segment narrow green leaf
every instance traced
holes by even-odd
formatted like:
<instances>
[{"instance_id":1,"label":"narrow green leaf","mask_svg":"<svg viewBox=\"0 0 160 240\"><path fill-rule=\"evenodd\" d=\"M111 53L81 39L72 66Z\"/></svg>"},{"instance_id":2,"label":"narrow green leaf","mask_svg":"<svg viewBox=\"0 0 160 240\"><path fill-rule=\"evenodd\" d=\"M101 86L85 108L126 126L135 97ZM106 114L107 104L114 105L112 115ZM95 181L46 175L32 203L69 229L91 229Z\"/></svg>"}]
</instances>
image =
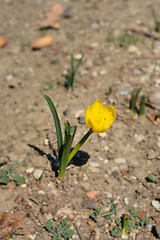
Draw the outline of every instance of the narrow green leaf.
<instances>
[{"instance_id":1,"label":"narrow green leaf","mask_svg":"<svg viewBox=\"0 0 160 240\"><path fill-rule=\"evenodd\" d=\"M57 140L58 154L59 159L61 158L63 145L62 133L61 128L60 121L58 116L57 111L52 101L49 97L50 96L44 95L45 98L49 106L52 113L56 129Z\"/></svg>"},{"instance_id":2,"label":"narrow green leaf","mask_svg":"<svg viewBox=\"0 0 160 240\"><path fill-rule=\"evenodd\" d=\"M71 150L71 147L74 137L77 127L78 126L72 126L69 124L68 123L69 133L70 134L67 134L65 141L66 142L64 146L63 147L63 151L61 160L60 165L59 173L59 177L62 178L64 177L66 167L67 167L69 155Z\"/></svg>"}]
</instances>

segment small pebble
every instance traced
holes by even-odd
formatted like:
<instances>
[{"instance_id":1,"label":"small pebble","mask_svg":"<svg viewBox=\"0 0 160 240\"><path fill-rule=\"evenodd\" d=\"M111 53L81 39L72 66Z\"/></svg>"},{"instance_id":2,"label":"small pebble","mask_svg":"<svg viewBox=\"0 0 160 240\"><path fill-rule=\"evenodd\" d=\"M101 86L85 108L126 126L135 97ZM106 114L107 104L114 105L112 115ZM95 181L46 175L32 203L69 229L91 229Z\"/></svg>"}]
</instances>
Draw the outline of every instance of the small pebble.
<instances>
[{"instance_id":1,"label":"small pebble","mask_svg":"<svg viewBox=\"0 0 160 240\"><path fill-rule=\"evenodd\" d=\"M93 71L91 75L93 78L97 78L98 76L98 72L94 71L94 73Z\"/></svg>"},{"instance_id":2,"label":"small pebble","mask_svg":"<svg viewBox=\"0 0 160 240\"><path fill-rule=\"evenodd\" d=\"M13 75L9 74L10 75L6 76L6 81L9 82L13 80Z\"/></svg>"},{"instance_id":3,"label":"small pebble","mask_svg":"<svg viewBox=\"0 0 160 240\"><path fill-rule=\"evenodd\" d=\"M63 113L66 117L67 116L70 114L70 109L67 109L63 111Z\"/></svg>"},{"instance_id":4,"label":"small pebble","mask_svg":"<svg viewBox=\"0 0 160 240\"><path fill-rule=\"evenodd\" d=\"M80 60L82 58L82 54L80 53L79 53L75 55L74 58L76 60Z\"/></svg>"},{"instance_id":5,"label":"small pebble","mask_svg":"<svg viewBox=\"0 0 160 240\"><path fill-rule=\"evenodd\" d=\"M83 113L84 115L84 110L79 110L75 113L75 117L77 118L80 117Z\"/></svg>"},{"instance_id":6,"label":"small pebble","mask_svg":"<svg viewBox=\"0 0 160 240\"><path fill-rule=\"evenodd\" d=\"M151 232L153 225L149 223L149 224L146 225L147 229L149 229Z\"/></svg>"},{"instance_id":7,"label":"small pebble","mask_svg":"<svg viewBox=\"0 0 160 240\"><path fill-rule=\"evenodd\" d=\"M44 146L49 146L49 139L48 138L44 140Z\"/></svg>"},{"instance_id":8,"label":"small pebble","mask_svg":"<svg viewBox=\"0 0 160 240\"><path fill-rule=\"evenodd\" d=\"M135 134L134 137L136 141L136 142L140 143L141 142L145 139L145 136L143 135L139 135Z\"/></svg>"},{"instance_id":9,"label":"small pebble","mask_svg":"<svg viewBox=\"0 0 160 240\"><path fill-rule=\"evenodd\" d=\"M83 124L85 124L85 120L84 116L80 116L79 118L78 116L78 123Z\"/></svg>"},{"instance_id":10,"label":"small pebble","mask_svg":"<svg viewBox=\"0 0 160 240\"><path fill-rule=\"evenodd\" d=\"M99 137L104 138L108 135L107 134L106 132L102 133L98 133Z\"/></svg>"},{"instance_id":11,"label":"small pebble","mask_svg":"<svg viewBox=\"0 0 160 240\"><path fill-rule=\"evenodd\" d=\"M142 73L140 69L135 69L134 72L135 75L138 76Z\"/></svg>"},{"instance_id":12,"label":"small pebble","mask_svg":"<svg viewBox=\"0 0 160 240\"><path fill-rule=\"evenodd\" d=\"M124 198L124 202L127 207L129 205L129 201L128 198Z\"/></svg>"},{"instance_id":13,"label":"small pebble","mask_svg":"<svg viewBox=\"0 0 160 240\"><path fill-rule=\"evenodd\" d=\"M41 190L40 191L39 189L38 194L45 195L45 191Z\"/></svg>"},{"instance_id":14,"label":"small pebble","mask_svg":"<svg viewBox=\"0 0 160 240\"><path fill-rule=\"evenodd\" d=\"M88 71L86 69L82 69L84 70L81 70L80 75L83 76L87 75Z\"/></svg>"},{"instance_id":15,"label":"small pebble","mask_svg":"<svg viewBox=\"0 0 160 240\"><path fill-rule=\"evenodd\" d=\"M118 89L119 95L123 96L127 96L128 95L133 91L133 87L129 84L121 84L119 87L119 91Z\"/></svg>"},{"instance_id":16,"label":"small pebble","mask_svg":"<svg viewBox=\"0 0 160 240\"><path fill-rule=\"evenodd\" d=\"M100 164L96 162L89 162L89 165L92 167L96 168L100 167Z\"/></svg>"},{"instance_id":17,"label":"small pebble","mask_svg":"<svg viewBox=\"0 0 160 240\"><path fill-rule=\"evenodd\" d=\"M158 91L156 91L151 94L149 98L151 103L156 104L159 108L160 106L160 90Z\"/></svg>"},{"instance_id":18,"label":"small pebble","mask_svg":"<svg viewBox=\"0 0 160 240\"><path fill-rule=\"evenodd\" d=\"M139 53L139 49L134 45L130 45L128 48L128 52L131 53Z\"/></svg>"},{"instance_id":19,"label":"small pebble","mask_svg":"<svg viewBox=\"0 0 160 240\"><path fill-rule=\"evenodd\" d=\"M114 161L116 163L125 164L126 163L126 159L121 157L117 158L115 158Z\"/></svg>"},{"instance_id":20,"label":"small pebble","mask_svg":"<svg viewBox=\"0 0 160 240\"><path fill-rule=\"evenodd\" d=\"M160 202L156 200L154 200L151 202L153 207L159 211L160 211Z\"/></svg>"},{"instance_id":21,"label":"small pebble","mask_svg":"<svg viewBox=\"0 0 160 240\"><path fill-rule=\"evenodd\" d=\"M34 169L33 167L26 169L26 172L29 173L33 173Z\"/></svg>"},{"instance_id":22,"label":"small pebble","mask_svg":"<svg viewBox=\"0 0 160 240\"><path fill-rule=\"evenodd\" d=\"M90 48L92 49L95 48L96 48L100 45L96 42L94 42L90 44Z\"/></svg>"},{"instance_id":23,"label":"small pebble","mask_svg":"<svg viewBox=\"0 0 160 240\"><path fill-rule=\"evenodd\" d=\"M25 184L19 185L23 188L26 188L28 186Z\"/></svg>"},{"instance_id":24,"label":"small pebble","mask_svg":"<svg viewBox=\"0 0 160 240\"><path fill-rule=\"evenodd\" d=\"M10 161L13 162L17 161L17 156L13 153L8 153L8 155L7 156Z\"/></svg>"},{"instance_id":25,"label":"small pebble","mask_svg":"<svg viewBox=\"0 0 160 240\"><path fill-rule=\"evenodd\" d=\"M95 30L99 29L99 24L95 22L93 22L90 26L91 28Z\"/></svg>"},{"instance_id":26,"label":"small pebble","mask_svg":"<svg viewBox=\"0 0 160 240\"><path fill-rule=\"evenodd\" d=\"M35 179L38 180L39 180L39 179L41 176L43 172L41 169L36 169L33 174Z\"/></svg>"},{"instance_id":27,"label":"small pebble","mask_svg":"<svg viewBox=\"0 0 160 240\"><path fill-rule=\"evenodd\" d=\"M99 71L99 75L101 76L105 76L107 73L106 69L103 69Z\"/></svg>"}]
</instances>

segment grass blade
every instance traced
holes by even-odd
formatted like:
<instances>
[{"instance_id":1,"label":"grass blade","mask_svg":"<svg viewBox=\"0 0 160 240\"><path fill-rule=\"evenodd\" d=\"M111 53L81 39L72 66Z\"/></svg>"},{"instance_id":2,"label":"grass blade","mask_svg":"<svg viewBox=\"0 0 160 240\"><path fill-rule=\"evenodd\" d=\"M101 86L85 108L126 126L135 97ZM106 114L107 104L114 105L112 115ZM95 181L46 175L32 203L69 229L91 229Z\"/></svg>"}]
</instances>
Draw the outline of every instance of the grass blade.
<instances>
[{"instance_id":1,"label":"grass blade","mask_svg":"<svg viewBox=\"0 0 160 240\"><path fill-rule=\"evenodd\" d=\"M58 154L60 160L60 158L62 153L63 143L62 134L60 122L57 112L57 111L52 101L49 97L50 96L44 95L45 98L49 106L52 113L56 129L57 140Z\"/></svg>"}]
</instances>

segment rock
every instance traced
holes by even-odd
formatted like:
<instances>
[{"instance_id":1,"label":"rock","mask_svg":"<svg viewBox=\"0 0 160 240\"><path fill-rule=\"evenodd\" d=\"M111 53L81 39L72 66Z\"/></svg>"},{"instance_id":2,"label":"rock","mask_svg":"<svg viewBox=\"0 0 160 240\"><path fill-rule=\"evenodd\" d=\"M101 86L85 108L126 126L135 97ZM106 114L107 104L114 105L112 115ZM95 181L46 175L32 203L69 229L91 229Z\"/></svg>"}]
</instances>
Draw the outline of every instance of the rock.
<instances>
[{"instance_id":1,"label":"rock","mask_svg":"<svg viewBox=\"0 0 160 240\"><path fill-rule=\"evenodd\" d=\"M33 175L36 180L40 180L38 179L42 176L43 172L41 169L36 169L33 174Z\"/></svg>"},{"instance_id":2,"label":"rock","mask_svg":"<svg viewBox=\"0 0 160 240\"><path fill-rule=\"evenodd\" d=\"M70 114L70 109L67 109L63 111L63 113L66 117L67 116Z\"/></svg>"},{"instance_id":3,"label":"rock","mask_svg":"<svg viewBox=\"0 0 160 240\"><path fill-rule=\"evenodd\" d=\"M84 70L81 70L80 75L83 76L87 75L88 71L86 69L82 69Z\"/></svg>"},{"instance_id":4,"label":"rock","mask_svg":"<svg viewBox=\"0 0 160 240\"><path fill-rule=\"evenodd\" d=\"M139 69L135 69L134 72L135 75L138 76L143 72Z\"/></svg>"},{"instance_id":5,"label":"rock","mask_svg":"<svg viewBox=\"0 0 160 240\"><path fill-rule=\"evenodd\" d=\"M98 136L102 138L104 138L108 135L107 134L106 132L102 133L98 133Z\"/></svg>"},{"instance_id":6,"label":"rock","mask_svg":"<svg viewBox=\"0 0 160 240\"><path fill-rule=\"evenodd\" d=\"M126 163L126 159L122 157L118 157L120 158L115 158L114 161L115 163L124 164Z\"/></svg>"},{"instance_id":7,"label":"rock","mask_svg":"<svg viewBox=\"0 0 160 240\"><path fill-rule=\"evenodd\" d=\"M134 45L130 45L128 48L128 52L131 53L140 53L138 48Z\"/></svg>"},{"instance_id":8,"label":"rock","mask_svg":"<svg viewBox=\"0 0 160 240\"><path fill-rule=\"evenodd\" d=\"M157 157L157 153L153 150L151 149L149 150L148 150L147 154L147 158L150 160L155 159Z\"/></svg>"},{"instance_id":9,"label":"rock","mask_svg":"<svg viewBox=\"0 0 160 240\"><path fill-rule=\"evenodd\" d=\"M90 48L92 49L95 48L96 48L100 45L96 42L94 42L90 44Z\"/></svg>"},{"instance_id":10,"label":"rock","mask_svg":"<svg viewBox=\"0 0 160 240\"><path fill-rule=\"evenodd\" d=\"M45 195L45 191L41 190L40 191L39 189L38 194L42 195Z\"/></svg>"},{"instance_id":11,"label":"rock","mask_svg":"<svg viewBox=\"0 0 160 240\"><path fill-rule=\"evenodd\" d=\"M160 90L153 92L150 96L149 98L150 102L154 104L160 109Z\"/></svg>"},{"instance_id":12,"label":"rock","mask_svg":"<svg viewBox=\"0 0 160 240\"><path fill-rule=\"evenodd\" d=\"M97 78L98 76L98 72L94 71L93 71L91 75L93 78Z\"/></svg>"},{"instance_id":13,"label":"rock","mask_svg":"<svg viewBox=\"0 0 160 240\"><path fill-rule=\"evenodd\" d=\"M92 167L96 168L100 167L100 164L96 162L89 162L89 165Z\"/></svg>"},{"instance_id":14,"label":"rock","mask_svg":"<svg viewBox=\"0 0 160 240\"><path fill-rule=\"evenodd\" d=\"M159 220L156 224L155 228L159 238L160 238L160 222Z\"/></svg>"},{"instance_id":15,"label":"rock","mask_svg":"<svg viewBox=\"0 0 160 240\"><path fill-rule=\"evenodd\" d=\"M9 152L7 156L10 161L13 162L17 161L17 157L14 153L10 152L10 154Z\"/></svg>"},{"instance_id":16,"label":"rock","mask_svg":"<svg viewBox=\"0 0 160 240\"><path fill-rule=\"evenodd\" d=\"M143 135L139 135L135 134L134 137L136 141L136 142L140 143L141 142L145 139L145 136Z\"/></svg>"},{"instance_id":17,"label":"rock","mask_svg":"<svg viewBox=\"0 0 160 240\"><path fill-rule=\"evenodd\" d=\"M105 76L107 73L106 69L101 69L99 72L100 77L101 76Z\"/></svg>"},{"instance_id":18,"label":"rock","mask_svg":"<svg viewBox=\"0 0 160 240\"><path fill-rule=\"evenodd\" d=\"M95 22L93 22L90 26L91 28L95 30L99 29L99 24Z\"/></svg>"},{"instance_id":19,"label":"rock","mask_svg":"<svg viewBox=\"0 0 160 240\"><path fill-rule=\"evenodd\" d=\"M48 138L44 140L44 146L49 146L49 139Z\"/></svg>"},{"instance_id":20,"label":"rock","mask_svg":"<svg viewBox=\"0 0 160 240\"><path fill-rule=\"evenodd\" d=\"M87 182L82 182L81 185L84 190L87 191L91 188L90 184Z\"/></svg>"},{"instance_id":21,"label":"rock","mask_svg":"<svg viewBox=\"0 0 160 240\"><path fill-rule=\"evenodd\" d=\"M26 169L26 172L29 173L33 173L34 169L33 167Z\"/></svg>"},{"instance_id":22,"label":"rock","mask_svg":"<svg viewBox=\"0 0 160 240\"><path fill-rule=\"evenodd\" d=\"M119 91L118 89L119 95L123 96L127 96L128 95L133 91L133 87L129 84L128 83L126 84L121 84L119 87Z\"/></svg>"},{"instance_id":23,"label":"rock","mask_svg":"<svg viewBox=\"0 0 160 240\"><path fill-rule=\"evenodd\" d=\"M153 207L159 211L160 211L160 202L156 200L152 200L151 204L152 204Z\"/></svg>"},{"instance_id":24,"label":"rock","mask_svg":"<svg viewBox=\"0 0 160 240\"><path fill-rule=\"evenodd\" d=\"M79 118L78 116L78 123L83 124L85 124L85 120L84 116L80 116Z\"/></svg>"},{"instance_id":25,"label":"rock","mask_svg":"<svg viewBox=\"0 0 160 240\"><path fill-rule=\"evenodd\" d=\"M75 55L74 58L76 60L80 60L82 58L82 54L80 53L79 53Z\"/></svg>"},{"instance_id":26,"label":"rock","mask_svg":"<svg viewBox=\"0 0 160 240\"><path fill-rule=\"evenodd\" d=\"M10 75L6 76L6 81L9 82L13 80L13 75L9 74Z\"/></svg>"},{"instance_id":27,"label":"rock","mask_svg":"<svg viewBox=\"0 0 160 240\"><path fill-rule=\"evenodd\" d=\"M95 200L91 198L91 199L84 200L82 203L82 206L86 208L87 209L93 209L97 207L97 204Z\"/></svg>"}]
</instances>

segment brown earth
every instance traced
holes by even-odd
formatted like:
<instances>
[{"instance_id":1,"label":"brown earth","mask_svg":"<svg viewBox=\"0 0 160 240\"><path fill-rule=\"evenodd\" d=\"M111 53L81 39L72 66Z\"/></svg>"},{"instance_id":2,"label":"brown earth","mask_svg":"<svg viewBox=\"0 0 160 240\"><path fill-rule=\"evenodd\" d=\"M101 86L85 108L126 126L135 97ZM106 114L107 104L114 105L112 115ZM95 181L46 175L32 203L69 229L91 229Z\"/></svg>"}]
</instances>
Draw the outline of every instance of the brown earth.
<instances>
[{"instance_id":1,"label":"brown earth","mask_svg":"<svg viewBox=\"0 0 160 240\"><path fill-rule=\"evenodd\" d=\"M62 0L57 2L65 9L69 7L67 16L61 16L59 21L60 27L56 30L52 28L40 29L45 19L44 13L49 12L56 1L46 0L25 1L19 0L2 0L0 4L0 18L1 26L0 35L8 38L8 44L0 50L0 75L1 79L0 86L1 132L0 136L1 170L12 164L17 174L25 176L26 185L18 186L13 182L0 186L0 212L1 216L5 211L16 214L20 213L25 223L21 225L16 224L13 239L51 239L51 235L45 229L47 219L54 220L56 226L65 216L75 233L72 239L115 239L110 233L114 226L116 217L120 217L134 207L139 211L145 211L147 217L151 219L148 227L138 227L128 235L127 239L158 239L158 225L160 208L153 207L153 199L158 204L160 200L160 188L157 183L146 181L149 173L156 178L160 173L159 163L160 157L160 132L159 125L154 124L149 118L157 113L160 108L152 104L147 104L144 116L140 117L136 114L132 117L129 110L129 103L131 96L131 91L143 86L142 93L146 93L146 103L153 91L160 89L160 41L144 35L143 32L154 32L155 24L148 4L153 3L158 16L159 0L147 1L139 0L121 0L117 1L105 0L76 1ZM68 167L64 179L58 181L51 167L50 160L53 156L53 149L57 150L55 129L49 109L43 95L44 93L49 95L55 104L63 127L66 120L78 126L77 131L73 145L75 145L88 130L84 123L79 123L78 118L84 116L85 109L98 98L106 105L112 105L116 108L117 119L107 133L103 134L94 133L82 148L78 161ZM66 89L64 85L65 80L64 73L70 66L70 55L72 51L77 59L79 53L84 52L84 59L79 69L74 92ZM111 215L111 220L104 220L99 226L88 219L93 211L92 207L101 207L104 211L109 209L113 203L118 203L116 214ZM130 31L130 35L139 39L125 47L120 47L118 41L110 42L106 40L109 33L116 37L125 33L128 28L137 29L137 33ZM45 35L51 35L55 41L49 46L36 51L32 49L30 43ZM34 177L34 173L37 168L45 172L39 184ZM94 199L89 198L86 194L95 190L97 194ZM53 88L47 89L46 82L53 83ZM107 95L109 87L112 87L112 93ZM127 84L128 92L123 96ZM3 218L0 223L3 230ZM26 214L25 221L22 213ZM63 113L67 110L67 114Z\"/></svg>"}]
</instances>

